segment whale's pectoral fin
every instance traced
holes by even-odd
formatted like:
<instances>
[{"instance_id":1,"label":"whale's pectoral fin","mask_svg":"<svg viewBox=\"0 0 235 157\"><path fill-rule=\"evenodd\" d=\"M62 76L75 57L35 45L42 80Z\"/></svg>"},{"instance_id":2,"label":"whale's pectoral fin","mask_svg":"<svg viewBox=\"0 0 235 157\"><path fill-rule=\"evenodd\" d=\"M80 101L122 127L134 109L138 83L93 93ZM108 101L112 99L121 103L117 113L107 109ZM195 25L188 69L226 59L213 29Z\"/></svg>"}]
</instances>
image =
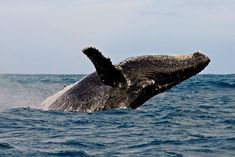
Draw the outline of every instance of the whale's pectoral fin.
<instances>
[{"instance_id":1,"label":"whale's pectoral fin","mask_svg":"<svg viewBox=\"0 0 235 157\"><path fill-rule=\"evenodd\" d=\"M90 47L82 50L85 55L91 60L95 67L98 75L103 83L110 86L123 87L126 85L126 80L121 71L114 66L109 58L105 58L97 49Z\"/></svg>"}]
</instances>

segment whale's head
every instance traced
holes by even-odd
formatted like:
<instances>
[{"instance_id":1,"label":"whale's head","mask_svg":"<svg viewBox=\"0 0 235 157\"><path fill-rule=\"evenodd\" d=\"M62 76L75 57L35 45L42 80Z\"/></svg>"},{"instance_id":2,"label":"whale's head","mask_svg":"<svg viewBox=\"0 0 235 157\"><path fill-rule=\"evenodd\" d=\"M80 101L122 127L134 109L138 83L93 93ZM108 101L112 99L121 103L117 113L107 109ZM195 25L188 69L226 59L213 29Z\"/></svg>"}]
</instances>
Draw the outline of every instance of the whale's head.
<instances>
[{"instance_id":1,"label":"whale's head","mask_svg":"<svg viewBox=\"0 0 235 157\"><path fill-rule=\"evenodd\" d=\"M119 64L121 70L127 81L129 90L128 91L129 99L131 108L136 108L158 93L161 93L167 90L185 80L200 72L209 64L210 60L207 56L199 52L195 52L195 53L187 55L153 55L141 56L127 59Z\"/></svg>"}]
</instances>

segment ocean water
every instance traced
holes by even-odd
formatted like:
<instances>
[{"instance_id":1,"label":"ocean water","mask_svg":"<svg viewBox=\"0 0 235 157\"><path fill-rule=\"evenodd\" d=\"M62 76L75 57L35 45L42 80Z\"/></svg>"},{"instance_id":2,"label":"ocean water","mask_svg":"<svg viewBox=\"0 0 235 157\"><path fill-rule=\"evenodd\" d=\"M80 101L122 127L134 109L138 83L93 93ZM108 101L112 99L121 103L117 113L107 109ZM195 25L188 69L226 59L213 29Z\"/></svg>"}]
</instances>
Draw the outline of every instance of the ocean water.
<instances>
[{"instance_id":1,"label":"ocean water","mask_svg":"<svg viewBox=\"0 0 235 157\"><path fill-rule=\"evenodd\" d=\"M48 111L44 111L40 105L43 100L54 93L63 88L65 84L70 84L75 82L83 77L82 75L0 75L0 156L25 156L84 156L162 156L177 157L186 156L190 157L219 156L235 156L235 75L198 75L182 83L168 91L153 98L136 110L128 109L115 109L93 113L79 113Z\"/></svg>"}]
</instances>

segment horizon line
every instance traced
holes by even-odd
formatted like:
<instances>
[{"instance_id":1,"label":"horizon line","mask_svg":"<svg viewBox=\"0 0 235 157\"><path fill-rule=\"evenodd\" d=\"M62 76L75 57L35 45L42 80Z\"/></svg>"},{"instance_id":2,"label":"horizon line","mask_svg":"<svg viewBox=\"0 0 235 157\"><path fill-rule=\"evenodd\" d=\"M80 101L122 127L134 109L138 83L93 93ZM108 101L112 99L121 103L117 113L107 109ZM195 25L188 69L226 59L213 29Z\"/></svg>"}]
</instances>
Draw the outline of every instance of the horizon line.
<instances>
[{"instance_id":1,"label":"horizon line","mask_svg":"<svg viewBox=\"0 0 235 157\"><path fill-rule=\"evenodd\" d=\"M88 75L92 73L90 73L86 74L82 73L0 73L0 75ZM234 75L235 73L198 73L200 74L196 74L199 75Z\"/></svg>"}]
</instances>

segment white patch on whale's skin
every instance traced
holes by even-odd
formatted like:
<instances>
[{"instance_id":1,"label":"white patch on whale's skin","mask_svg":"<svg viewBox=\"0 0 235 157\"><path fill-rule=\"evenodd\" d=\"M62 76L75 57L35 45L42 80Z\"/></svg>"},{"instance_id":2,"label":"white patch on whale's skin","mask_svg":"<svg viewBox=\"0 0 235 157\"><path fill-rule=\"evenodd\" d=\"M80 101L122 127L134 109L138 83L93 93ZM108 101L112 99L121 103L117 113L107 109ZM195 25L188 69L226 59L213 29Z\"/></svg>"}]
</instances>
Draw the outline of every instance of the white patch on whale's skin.
<instances>
[{"instance_id":1,"label":"white patch on whale's skin","mask_svg":"<svg viewBox=\"0 0 235 157\"><path fill-rule=\"evenodd\" d=\"M142 88L144 88L150 85L154 85L155 83L155 81L153 80L146 80L144 84L143 86L142 84Z\"/></svg>"},{"instance_id":2,"label":"white patch on whale's skin","mask_svg":"<svg viewBox=\"0 0 235 157\"><path fill-rule=\"evenodd\" d=\"M119 108L122 109L127 109L127 105L126 104L128 103L120 103Z\"/></svg>"},{"instance_id":3,"label":"white patch on whale's skin","mask_svg":"<svg viewBox=\"0 0 235 157\"><path fill-rule=\"evenodd\" d=\"M85 76L85 77L80 80L81 81L76 82L73 84L65 86L63 89L51 96L50 96L41 103L42 109L47 110L49 110L50 105L54 103L57 99L69 90L80 82L88 76Z\"/></svg>"}]
</instances>

